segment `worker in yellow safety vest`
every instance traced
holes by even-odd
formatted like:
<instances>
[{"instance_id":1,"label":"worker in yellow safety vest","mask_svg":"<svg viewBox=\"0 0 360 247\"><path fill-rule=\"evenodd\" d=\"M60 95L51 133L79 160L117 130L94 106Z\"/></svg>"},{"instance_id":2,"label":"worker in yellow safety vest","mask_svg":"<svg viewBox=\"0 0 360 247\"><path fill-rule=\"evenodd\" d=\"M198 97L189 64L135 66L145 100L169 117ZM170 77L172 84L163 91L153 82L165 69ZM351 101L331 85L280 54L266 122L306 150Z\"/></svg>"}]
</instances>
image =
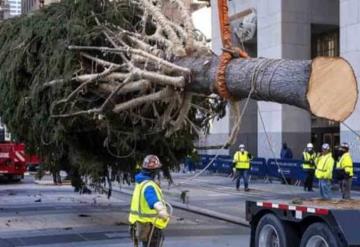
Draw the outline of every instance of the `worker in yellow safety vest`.
<instances>
[{"instance_id":1,"label":"worker in yellow safety vest","mask_svg":"<svg viewBox=\"0 0 360 247\"><path fill-rule=\"evenodd\" d=\"M243 178L244 184L245 189L244 187L245 192L249 191L248 184L248 172L250 168L250 162L252 158L251 154L247 151L245 149L245 145L240 143L239 147L239 151L235 152L233 159L233 166L234 180L236 180L236 189L239 190L240 184L240 179Z\"/></svg>"},{"instance_id":2,"label":"worker in yellow safety vest","mask_svg":"<svg viewBox=\"0 0 360 247\"><path fill-rule=\"evenodd\" d=\"M322 152L318 160L316 169L315 174L316 177L319 181L319 186L320 192L322 199L330 200L331 198L331 183L334 164L334 160L331 153L329 144L325 142L322 146Z\"/></svg>"},{"instance_id":3,"label":"worker in yellow safety vest","mask_svg":"<svg viewBox=\"0 0 360 247\"><path fill-rule=\"evenodd\" d=\"M313 144L312 143L308 143L303 153L303 169L306 174L306 178L304 182L304 191L313 191L313 182L316 165L317 154L314 150Z\"/></svg>"},{"instance_id":4,"label":"worker in yellow safety vest","mask_svg":"<svg viewBox=\"0 0 360 247\"><path fill-rule=\"evenodd\" d=\"M354 174L353 167L353 163L352 158L349 152L349 147L348 143L342 143L340 147L340 149L341 155L339 160L337 163L336 169L340 170L342 175L341 178L340 182L340 186L342 194L343 199L349 199L351 198L350 194L351 192L352 178Z\"/></svg>"},{"instance_id":5,"label":"worker in yellow safety vest","mask_svg":"<svg viewBox=\"0 0 360 247\"><path fill-rule=\"evenodd\" d=\"M147 155L142 164L142 171L136 175L135 180L136 183L132 197L129 217L129 221L131 226L131 233L134 244L137 247L141 241L144 247L157 247L162 246L164 240L163 229L167 227L170 217L164 200L162 191L158 184L154 182L155 177L160 169L161 165L159 158L155 155Z\"/></svg>"}]
</instances>

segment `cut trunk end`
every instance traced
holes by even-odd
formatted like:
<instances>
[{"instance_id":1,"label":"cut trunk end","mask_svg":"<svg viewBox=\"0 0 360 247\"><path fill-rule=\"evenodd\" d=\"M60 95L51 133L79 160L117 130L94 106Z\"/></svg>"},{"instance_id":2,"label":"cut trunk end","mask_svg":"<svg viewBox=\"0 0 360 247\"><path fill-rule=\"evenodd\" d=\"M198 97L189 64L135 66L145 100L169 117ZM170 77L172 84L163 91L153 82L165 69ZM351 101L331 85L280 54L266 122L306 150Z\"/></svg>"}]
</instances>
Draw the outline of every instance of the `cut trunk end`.
<instances>
[{"instance_id":1,"label":"cut trunk end","mask_svg":"<svg viewBox=\"0 0 360 247\"><path fill-rule=\"evenodd\" d=\"M307 99L310 106L310 111L316 116L332 120L341 122L351 115L355 108L358 97L358 87L356 78L353 70L350 64L345 59L337 57L318 57L313 60L307 95Z\"/></svg>"}]
</instances>

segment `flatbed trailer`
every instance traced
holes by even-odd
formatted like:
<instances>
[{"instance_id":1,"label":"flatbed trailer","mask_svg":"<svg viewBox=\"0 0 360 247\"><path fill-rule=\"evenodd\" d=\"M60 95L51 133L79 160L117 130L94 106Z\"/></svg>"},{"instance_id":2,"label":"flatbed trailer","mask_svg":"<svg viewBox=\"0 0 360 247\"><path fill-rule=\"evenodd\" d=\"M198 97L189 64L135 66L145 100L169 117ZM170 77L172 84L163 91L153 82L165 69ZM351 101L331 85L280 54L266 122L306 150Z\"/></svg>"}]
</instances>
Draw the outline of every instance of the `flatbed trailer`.
<instances>
[{"instance_id":1,"label":"flatbed trailer","mask_svg":"<svg viewBox=\"0 0 360 247\"><path fill-rule=\"evenodd\" d=\"M360 246L360 201L331 201L310 200L297 204L289 203L278 201L246 201L246 216L251 228L251 236L250 247L266 247L270 246L285 247L331 247Z\"/></svg>"}]
</instances>

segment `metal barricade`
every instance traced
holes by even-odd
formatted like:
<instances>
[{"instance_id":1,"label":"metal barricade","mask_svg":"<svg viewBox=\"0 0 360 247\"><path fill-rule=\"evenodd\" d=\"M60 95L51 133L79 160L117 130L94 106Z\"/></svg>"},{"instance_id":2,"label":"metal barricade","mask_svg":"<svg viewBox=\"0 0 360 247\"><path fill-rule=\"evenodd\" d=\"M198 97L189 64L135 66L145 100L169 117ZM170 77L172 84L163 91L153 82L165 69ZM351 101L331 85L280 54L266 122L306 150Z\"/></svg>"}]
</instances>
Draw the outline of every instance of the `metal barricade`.
<instances>
[{"instance_id":1,"label":"metal barricade","mask_svg":"<svg viewBox=\"0 0 360 247\"><path fill-rule=\"evenodd\" d=\"M215 172L222 173L231 173L232 169L232 160L230 156L224 155L220 155L222 156L218 156L216 160L215 171Z\"/></svg>"},{"instance_id":2,"label":"metal barricade","mask_svg":"<svg viewBox=\"0 0 360 247\"><path fill-rule=\"evenodd\" d=\"M231 173L233 165L233 161L231 156L227 155L219 155L213 163L208 169L210 171L220 173ZM251 159L251 164L250 175L256 176L259 177L266 177L267 175L267 170L266 159L264 158L256 158L252 160ZM208 165L210 161L214 158L214 155L200 155L201 158L197 168L202 169Z\"/></svg>"},{"instance_id":3,"label":"metal barricade","mask_svg":"<svg viewBox=\"0 0 360 247\"><path fill-rule=\"evenodd\" d=\"M265 158L254 158L251 162L250 176L253 176L267 178L277 178L282 179L283 177L294 180L299 182L305 180L306 175L302 167L303 160L283 159L270 159L266 160ZM231 173L232 165L232 157L227 155L219 155L210 166L208 169L208 171L220 173ZM206 167L209 163L216 155L200 155L200 159L197 165L197 169L202 169ZM360 163L354 163L354 168L353 185L360 186Z\"/></svg>"},{"instance_id":4,"label":"metal barricade","mask_svg":"<svg viewBox=\"0 0 360 247\"><path fill-rule=\"evenodd\" d=\"M267 163L268 169L268 176L270 177L279 178L283 178L283 177L291 179L298 181L301 181L305 179L305 174L302 168L302 164L303 162L302 160L282 159L269 159Z\"/></svg>"},{"instance_id":5,"label":"metal barricade","mask_svg":"<svg viewBox=\"0 0 360 247\"><path fill-rule=\"evenodd\" d=\"M356 163L352 164L354 165L354 172L353 181L353 185L358 186L360 186L360 163Z\"/></svg>"},{"instance_id":6,"label":"metal barricade","mask_svg":"<svg viewBox=\"0 0 360 247\"><path fill-rule=\"evenodd\" d=\"M265 158L256 158L252 160L251 159L251 164L250 175L258 177L267 177L267 173L268 173L267 169L266 160Z\"/></svg>"},{"instance_id":7,"label":"metal barricade","mask_svg":"<svg viewBox=\"0 0 360 247\"><path fill-rule=\"evenodd\" d=\"M196 166L197 169L203 169L208 165L210 161L212 161L215 156L216 155L200 155L200 159ZM216 169L215 170L216 163L216 159L210 166L207 170L210 171L214 172Z\"/></svg>"}]
</instances>

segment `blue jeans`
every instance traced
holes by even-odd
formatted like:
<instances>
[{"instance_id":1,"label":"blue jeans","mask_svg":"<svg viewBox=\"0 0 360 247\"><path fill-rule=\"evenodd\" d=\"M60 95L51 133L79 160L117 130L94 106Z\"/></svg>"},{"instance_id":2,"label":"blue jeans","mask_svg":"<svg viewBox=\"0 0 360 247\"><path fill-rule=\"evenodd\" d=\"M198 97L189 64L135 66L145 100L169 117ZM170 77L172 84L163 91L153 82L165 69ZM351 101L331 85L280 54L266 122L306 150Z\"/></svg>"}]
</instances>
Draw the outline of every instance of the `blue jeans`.
<instances>
[{"instance_id":1,"label":"blue jeans","mask_svg":"<svg viewBox=\"0 0 360 247\"><path fill-rule=\"evenodd\" d=\"M240 185L240 179L243 178L245 189L249 188L248 187L248 169L236 169L236 188L239 189Z\"/></svg>"},{"instance_id":2,"label":"blue jeans","mask_svg":"<svg viewBox=\"0 0 360 247\"><path fill-rule=\"evenodd\" d=\"M319 184L320 194L323 199L331 199L331 185L330 180L325 180L321 179L320 181L319 179Z\"/></svg>"}]
</instances>

